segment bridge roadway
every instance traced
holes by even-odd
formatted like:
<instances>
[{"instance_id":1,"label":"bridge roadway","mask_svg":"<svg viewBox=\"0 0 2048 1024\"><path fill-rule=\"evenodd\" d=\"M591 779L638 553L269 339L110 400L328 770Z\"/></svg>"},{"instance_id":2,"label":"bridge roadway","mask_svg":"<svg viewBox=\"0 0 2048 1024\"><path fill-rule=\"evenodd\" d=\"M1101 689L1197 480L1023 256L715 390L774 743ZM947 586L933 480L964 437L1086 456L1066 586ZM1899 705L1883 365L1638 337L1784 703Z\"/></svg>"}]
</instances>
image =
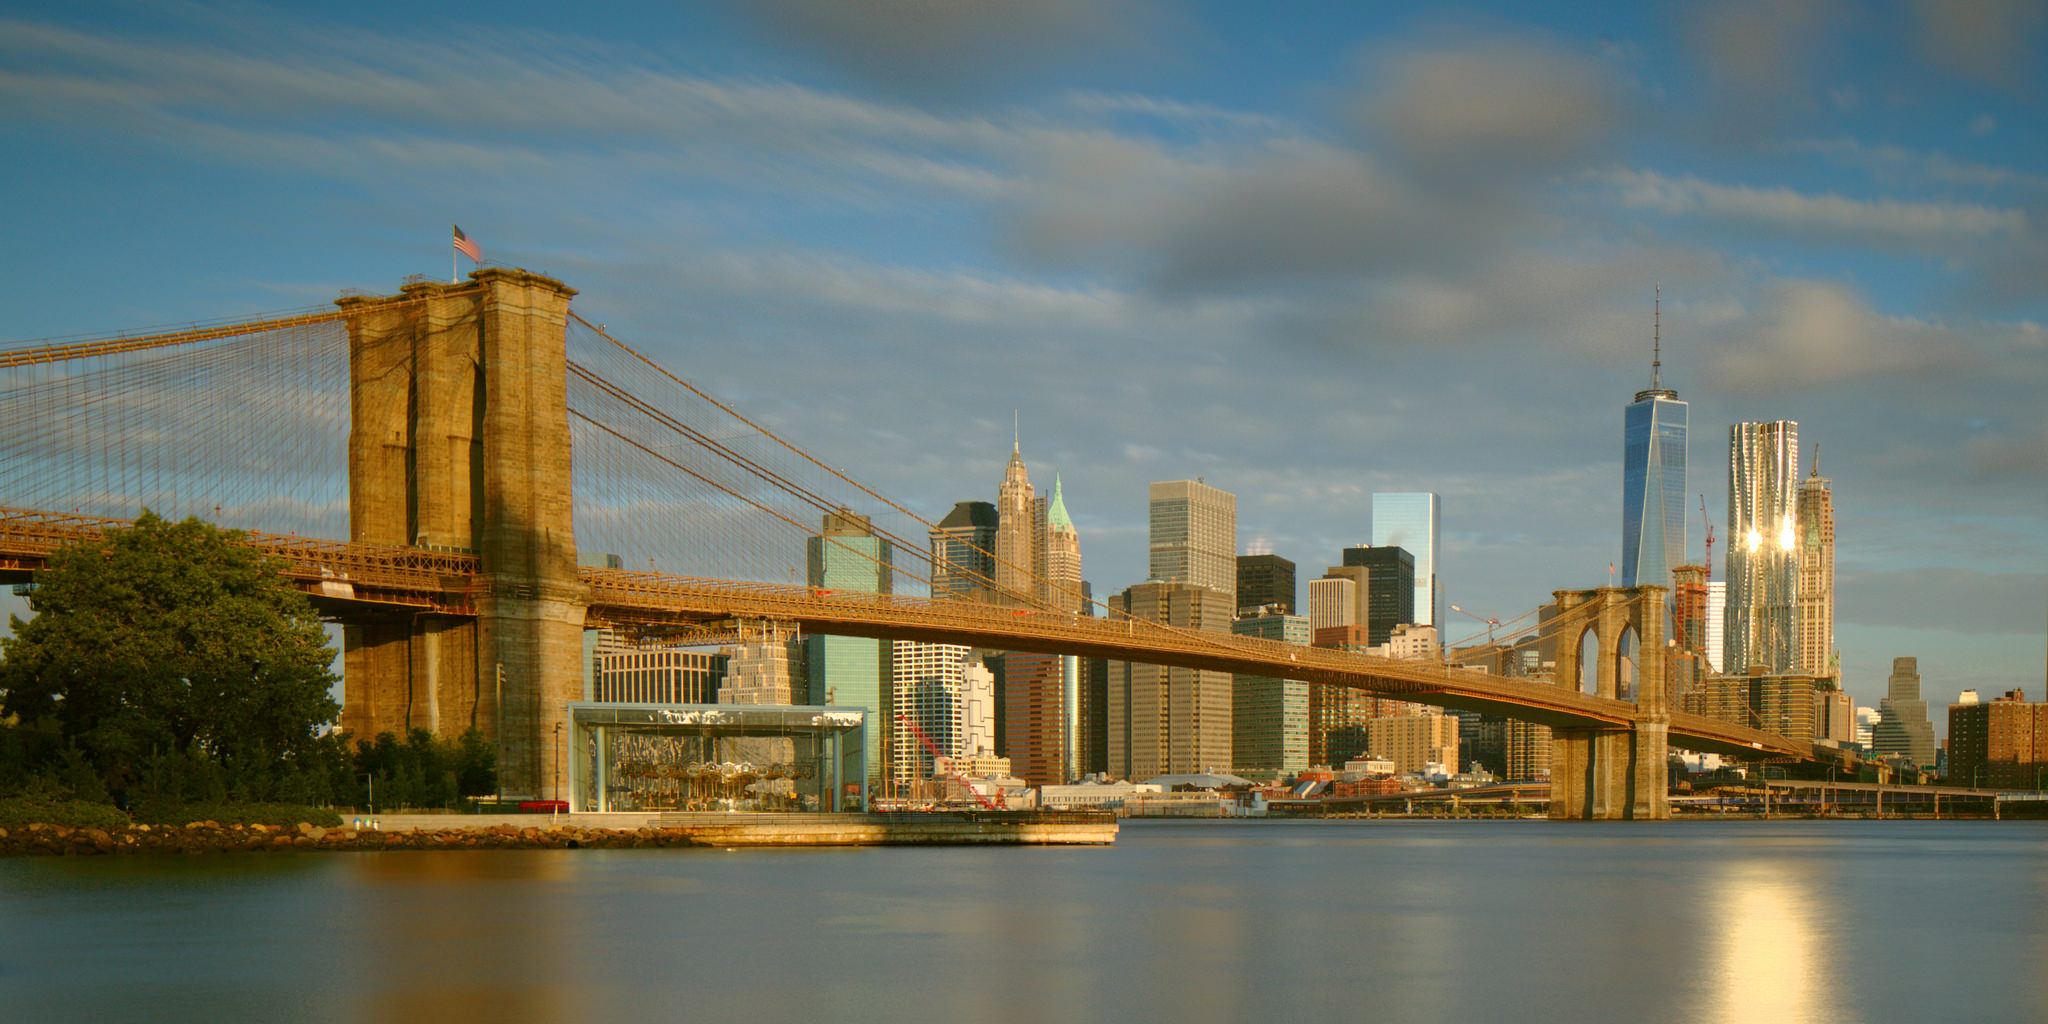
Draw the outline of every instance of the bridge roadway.
<instances>
[{"instance_id":1,"label":"bridge roadway","mask_svg":"<svg viewBox=\"0 0 2048 1024\"><path fill-rule=\"evenodd\" d=\"M583 569L580 576L589 589L588 625L685 627L769 619L815 633L964 644L999 649L1064 654L1327 683L1436 706L1481 711L1563 728L1629 729L1640 716L1634 703L1584 694L1575 689L1429 662L1394 659L1225 634L1181 630L1142 620L1111 620L1044 611L910 597L600 569ZM247 542L284 562L283 574L313 598L323 613L340 619L381 608L471 615L470 595L479 578L477 559L471 554L248 533ZM123 525L125 520L0 508L0 580L25 581L53 549ZM1702 716L1672 712L1667 736L1674 746L1743 757L1817 758L1812 744Z\"/></svg>"}]
</instances>

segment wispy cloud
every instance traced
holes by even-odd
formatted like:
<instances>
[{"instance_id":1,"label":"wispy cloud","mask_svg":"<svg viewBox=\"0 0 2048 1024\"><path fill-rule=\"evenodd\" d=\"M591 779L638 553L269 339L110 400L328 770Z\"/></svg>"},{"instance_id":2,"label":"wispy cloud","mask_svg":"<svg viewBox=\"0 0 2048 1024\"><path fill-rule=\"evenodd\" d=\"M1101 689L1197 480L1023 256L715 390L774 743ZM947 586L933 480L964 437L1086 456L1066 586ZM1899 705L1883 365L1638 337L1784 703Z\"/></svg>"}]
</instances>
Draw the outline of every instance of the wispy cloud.
<instances>
[{"instance_id":1,"label":"wispy cloud","mask_svg":"<svg viewBox=\"0 0 2048 1024\"><path fill-rule=\"evenodd\" d=\"M1897 186L1914 187L1929 185L1958 186L1989 190L2013 188L2048 189L2048 174L2024 171L2013 168L1961 161L1942 153L1910 150L1900 146L1864 143L1846 136L1821 139L1796 140L1785 145L1789 151L1813 153L1865 170L1880 182Z\"/></svg>"},{"instance_id":2,"label":"wispy cloud","mask_svg":"<svg viewBox=\"0 0 2048 1024\"><path fill-rule=\"evenodd\" d=\"M1151 40L1170 27L1171 19L1150 0L981 0L971 3L931 3L924 0L869 0L854 5L831 0L752 0L732 5L761 36L813 56L862 83L925 103L950 104L1044 67L1151 51Z\"/></svg>"},{"instance_id":3,"label":"wispy cloud","mask_svg":"<svg viewBox=\"0 0 2048 1024\"><path fill-rule=\"evenodd\" d=\"M1613 167L1594 176L1622 206L1677 217L1689 217L1734 224L1753 231L1813 241L1850 242L1891 247L1926 247L1939 249L2020 234L2028 230L2028 214L2022 210L1978 204L1853 199L1838 195L1805 193L1788 187L1756 187L1719 184L1688 175L1671 176L1649 171Z\"/></svg>"}]
</instances>

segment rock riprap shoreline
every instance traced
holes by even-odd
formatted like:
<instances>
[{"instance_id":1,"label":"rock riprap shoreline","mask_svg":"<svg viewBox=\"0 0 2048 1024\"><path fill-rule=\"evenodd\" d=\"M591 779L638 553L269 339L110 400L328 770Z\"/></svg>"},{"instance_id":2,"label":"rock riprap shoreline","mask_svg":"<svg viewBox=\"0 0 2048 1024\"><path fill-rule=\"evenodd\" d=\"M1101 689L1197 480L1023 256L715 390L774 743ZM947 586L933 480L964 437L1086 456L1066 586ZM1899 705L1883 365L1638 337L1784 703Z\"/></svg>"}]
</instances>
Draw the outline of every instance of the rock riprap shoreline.
<instances>
[{"instance_id":1,"label":"rock riprap shoreline","mask_svg":"<svg viewBox=\"0 0 2048 1024\"><path fill-rule=\"evenodd\" d=\"M0 829L0 856L47 855L198 854L256 852L585 848L644 848L704 845L681 830L646 827L634 829L601 829L566 825L526 826L501 825L473 828L378 830L299 824L295 826L238 825L204 821L181 826L137 825L117 829L81 828L40 824Z\"/></svg>"}]
</instances>

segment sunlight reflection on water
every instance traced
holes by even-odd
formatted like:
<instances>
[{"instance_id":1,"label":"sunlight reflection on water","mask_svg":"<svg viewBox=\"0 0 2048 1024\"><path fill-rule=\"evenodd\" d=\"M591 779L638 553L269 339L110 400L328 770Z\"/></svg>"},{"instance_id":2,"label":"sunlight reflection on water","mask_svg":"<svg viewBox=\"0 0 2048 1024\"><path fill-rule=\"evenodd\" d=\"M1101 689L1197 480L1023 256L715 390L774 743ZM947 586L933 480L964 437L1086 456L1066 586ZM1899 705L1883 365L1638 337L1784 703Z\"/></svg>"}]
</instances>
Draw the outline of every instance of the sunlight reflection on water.
<instances>
[{"instance_id":1,"label":"sunlight reflection on water","mask_svg":"<svg viewBox=\"0 0 2048 1024\"><path fill-rule=\"evenodd\" d=\"M1542 823L1134 823L1114 849L914 849L777 851L500 851L0 862L0 1020L313 1020L574 1021L600 1019L823 1020L1271 1019L1860 1021L1954 1019L1958 1005L1985 1019L2048 1019L2048 990L2037 971L2048 951L2048 824L1792 822L1589 826Z\"/></svg>"}]
</instances>

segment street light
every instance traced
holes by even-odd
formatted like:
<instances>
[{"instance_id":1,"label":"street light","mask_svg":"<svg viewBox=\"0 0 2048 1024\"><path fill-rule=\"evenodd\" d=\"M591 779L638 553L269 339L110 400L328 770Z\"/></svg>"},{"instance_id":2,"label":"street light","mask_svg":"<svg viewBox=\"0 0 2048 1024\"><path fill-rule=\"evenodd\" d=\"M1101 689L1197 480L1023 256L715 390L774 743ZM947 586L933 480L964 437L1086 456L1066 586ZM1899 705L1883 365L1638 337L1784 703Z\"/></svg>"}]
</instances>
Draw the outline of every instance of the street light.
<instances>
[{"instance_id":1,"label":"street light","mask_svg":"<svg viewBox=\"0 0 2048 1024\"><path fill-rule=\"evenodd\" d=\"M375 814L374 801L374 773L365 773L363 777L366 779L366 802L369 812Z\"/></svg>"}]
</instances>

